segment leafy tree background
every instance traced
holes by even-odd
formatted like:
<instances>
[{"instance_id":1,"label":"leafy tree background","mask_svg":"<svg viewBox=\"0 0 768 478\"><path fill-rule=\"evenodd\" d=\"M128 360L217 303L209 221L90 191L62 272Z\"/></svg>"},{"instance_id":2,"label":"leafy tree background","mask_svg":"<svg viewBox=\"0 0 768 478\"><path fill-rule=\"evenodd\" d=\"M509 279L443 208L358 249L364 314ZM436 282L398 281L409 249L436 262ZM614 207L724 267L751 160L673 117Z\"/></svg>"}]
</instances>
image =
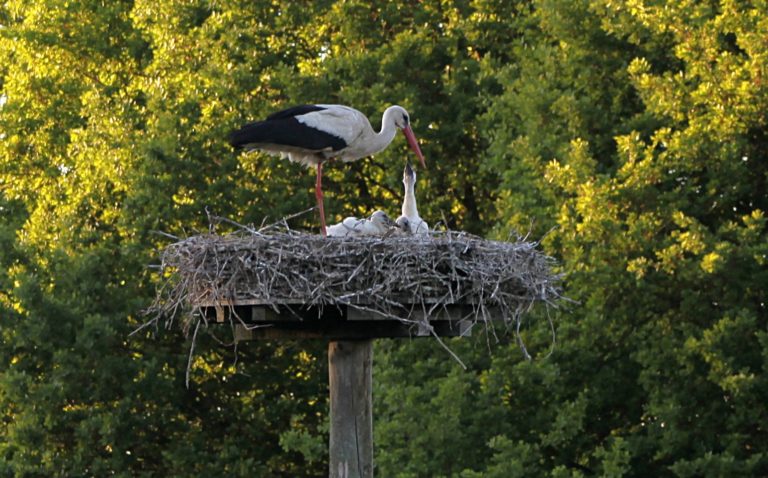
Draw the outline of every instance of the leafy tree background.
<instances>
[{"instance_id":1,"label":"leafy tree background","mask_svg":"<svg viewBox=\"0 0 768 478\"><path fill-rule=\"evenodd\" d=\"M536 310L523 333L536 358L528 363L509 337L488 347L484 336L450 343L471 368L464 372L432 341L378 341L375 354L375 431L377 475L397 477L632 476L768 476L768 390L767 235L768 185L768 6L765 1L666 2L597 0L363 2L355 0L214 2L202 1L10 1L0 9L0 476L321 476L326 469L327 399L325 344L317 342L247 343L234 352L208 333L198 346L189 390L183 386L189 344L178 330L127 336L139 324L159 278L150 266L167 240L151 231L188 234L207 229L205 208L243 223L302 211L313 203L311 173L264 155L238 156L225 143L226 134L240 123L301 102L338 102L362 109L377 127L382 109L395 102L409 109L430 169L419 174L418 196L423 217L499 240L529 229L561 263L569 296L580 303L562 310ZM405 142L399 137L388 150L371 159L327 170L327 210L334 218L399 207ZM558 336L552 355L546 313L555 320Z\"/></svg>"}]
</instances>

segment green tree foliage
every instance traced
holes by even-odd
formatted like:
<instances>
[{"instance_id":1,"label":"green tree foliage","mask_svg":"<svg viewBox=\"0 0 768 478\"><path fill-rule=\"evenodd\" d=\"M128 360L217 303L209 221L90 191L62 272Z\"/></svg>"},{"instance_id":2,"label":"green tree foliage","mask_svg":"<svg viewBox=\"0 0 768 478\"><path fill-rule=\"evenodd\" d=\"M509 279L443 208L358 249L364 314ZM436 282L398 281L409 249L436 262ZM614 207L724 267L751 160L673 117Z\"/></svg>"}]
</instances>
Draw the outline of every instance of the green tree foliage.
<instances>
[{"instance_id":1,"label":"green tree foliage","mask_svg":"<svg viewBox=\"0 0 768 478\"><path fill-rule=\"evenodd\" d=\"M498 238L531 228L545 249L560 259L570 295L578 304L553 313L559 338L553 350L545 310L536 310L523 335L536 358L526 362L513 340L483 335L449 344L470 367L465 372L434 342L377 343L374 392L377 474L396 477L627 476L759 476L768 474L765 400L768 359L766 273L768 18L766 2L523 1L459 0L396 1L108 2L8 1L0 11L0 476L316 476L324 474L327 400L324 343L248 343L233 352L226 332L200 334L188 389L184 387L189 342L177 331L145 331L131 337L159 279L151 267L166 239L152 231L186 234L208 229L206 210L246 223L302 211L313 204L313 174L283 160L260 155L237 156L225 143L232 127L302 101L352 104L370 116L375 128L385 107L396 102L410 110L430 169L420 172L417 192L422 215L434 223L445 217L450 226ZM400 138L373 159L327 168L327 212L333 219L378 208L398 210L405 142ZM311 214L296 219L297 226L316 227Z\"/></svg>"},{"instance_id":2,"label":"green tree foliage","mask_svg":"<svg viewBox=\"0 0 768 478\"><path fill-rule=\"evenodd\" d=\"M524 225L527 218L544 216L545 226L558 226L544 243L561 258L571 296L582 304L560 320L559 344L551 358L532 365L540 373L555 369L550 394L537 411L520 415L544 417L492 441L494 473L598 474L611 476L758 476L767 473L765 411L760 402L766 391L766 206L766 84L765 4L751 6L728 2L677 2L659 6L637 2L542 2L536 4L537 29L528 37L542 40L522 50L520 62L497 72L505 91L494 99L486 117L500 126L491 132L490 166L512 173L502 178L501 211L499 232ZM506 370L494 364L488 372L516 389L520 411L542 401L533 387L514 387L531 366L517 365Z\"/></svg>"}]
</instances>

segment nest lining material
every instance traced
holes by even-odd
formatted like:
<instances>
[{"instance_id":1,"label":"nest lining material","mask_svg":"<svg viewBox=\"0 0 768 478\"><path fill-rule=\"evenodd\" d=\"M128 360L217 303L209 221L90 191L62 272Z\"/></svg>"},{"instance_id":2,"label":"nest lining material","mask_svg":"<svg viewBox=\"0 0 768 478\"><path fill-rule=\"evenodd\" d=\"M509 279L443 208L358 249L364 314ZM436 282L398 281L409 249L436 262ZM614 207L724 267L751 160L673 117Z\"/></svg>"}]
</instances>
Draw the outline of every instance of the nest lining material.
<instances>
[{"instance_id":1,"label":"nest lining material","mask_svg":"<svg viewBox=\"0 0 768 478\"><path fill-rule=\"evenodd\" d=\"M168 319L168 327L179 309L191 310L184 323L187 333L196 323L195 332L202 319L201 308L214 305L263 304L275 307L282 305L326 307L345 305L410 323L409 314L416 306L429 315L442 307L454 304L472 305L472 321L488 324L493 318L519 331L521 316L538 301L555 306L560 299L560 276L552 271L555 261L538 250L538 243L521 239L515 242L489 241L463 232L445 231L433 232L426 236L327 238L271 225L260 230L246 229L228 235L208 234L196 235L169 245L161 255L165 281L151 310Z\"/></svg>"}]
</instances>

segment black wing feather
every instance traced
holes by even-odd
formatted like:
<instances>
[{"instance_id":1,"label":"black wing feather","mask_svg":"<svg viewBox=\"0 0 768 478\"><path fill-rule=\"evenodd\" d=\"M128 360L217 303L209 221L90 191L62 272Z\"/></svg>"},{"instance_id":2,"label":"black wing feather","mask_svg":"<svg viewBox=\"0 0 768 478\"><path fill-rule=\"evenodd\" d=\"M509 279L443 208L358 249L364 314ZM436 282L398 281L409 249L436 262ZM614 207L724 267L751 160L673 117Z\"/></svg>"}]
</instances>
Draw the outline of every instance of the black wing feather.
<instances>
[{"instance_id":1,"label":"black wing feather","mask_svg":"<svg viewBox=\"0 0 768 478\"><path fill-rule=\"evenodd\" d=\"M276 120L289 118L301 115L312 112L319 111L327 109L327 108L321 106L315 105L299 105L287 109L270 114L266 119L266 121Z\"/></svg>"},{"instance_id":2,"label":"black wing feather","mask_svg":"<svg viewBox=\"0 0 768 478\"><path fill-rule=\"evenodd\" d=\"M237 148L258 149L260 144L267 145L282 145L301 148L310 151L321 151L329 148L333 151L337 151L346 147L347 143L339 137L308 126L300 122L292 115L285 118L271 119L247 124L230 134L229 139L232 146Z\"/></svg>"}]
</instances>

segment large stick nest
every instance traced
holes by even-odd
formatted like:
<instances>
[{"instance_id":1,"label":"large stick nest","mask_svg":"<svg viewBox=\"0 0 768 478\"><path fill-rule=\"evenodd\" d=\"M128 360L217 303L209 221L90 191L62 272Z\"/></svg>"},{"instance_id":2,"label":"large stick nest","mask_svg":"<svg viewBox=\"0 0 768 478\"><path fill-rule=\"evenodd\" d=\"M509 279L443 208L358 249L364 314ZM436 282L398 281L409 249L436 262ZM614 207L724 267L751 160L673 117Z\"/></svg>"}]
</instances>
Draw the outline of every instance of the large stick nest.
<instances>
[{"instance_id":1,"label":"large stick nest","mask_svg":"<svg viewBox=\"0 0 768 478\"><path fill-rule=\"evenodd\" d=\"M553 272L554 260L537 249L538 243L520 239L515 242L490 241L465 233L449 231L433 232L426 236L327 238L272 225L259 230L245 229L228 235L208 234L196 235L169 245L162 254L162 267L166 279L152 310L170 321L179 308L193 311L184 323L186 331L203 316L194 312L211 305L255 304L326 307L343 305L376 312L390 318L408 321L409 312L416 306L430 313L446 305L460 304L473 306L475 321L500 320L519 331L521 315L538 302L554 305L560 300L560 276Z\"/></svg>"}]
</instances>

